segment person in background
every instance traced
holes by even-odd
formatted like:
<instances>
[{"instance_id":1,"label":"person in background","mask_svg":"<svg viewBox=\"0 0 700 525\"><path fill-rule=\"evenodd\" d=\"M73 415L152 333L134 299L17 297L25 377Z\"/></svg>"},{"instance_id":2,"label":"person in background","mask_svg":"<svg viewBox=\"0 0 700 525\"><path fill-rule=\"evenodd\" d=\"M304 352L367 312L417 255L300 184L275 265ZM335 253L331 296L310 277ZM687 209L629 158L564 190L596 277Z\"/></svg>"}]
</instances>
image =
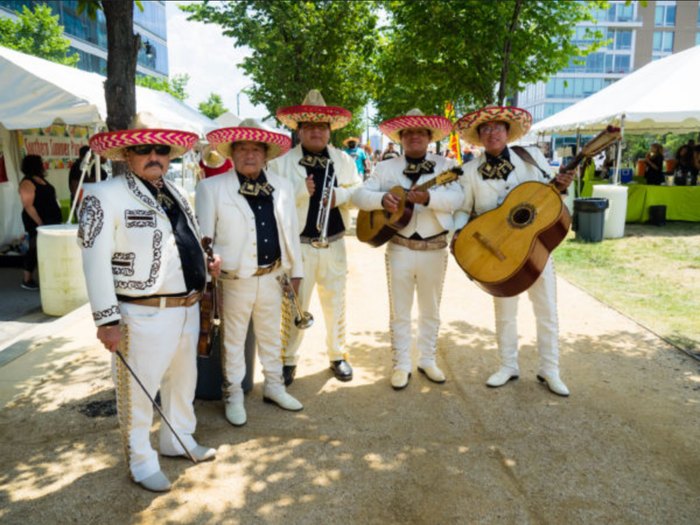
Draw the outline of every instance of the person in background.
<instances>
[{"instance_id":1,"label":"person in background","mask_svg":"<svg viewBox=\"0 0 700 525\"><path fill-rule=\"evenodd\" d=\"M69 185L71 204L72 205L80 181L80 177L82 173L82 169L81 164L87 153L90 149L89 146L85 145L80 148L78 157L71 167L69 173ZM94 171L93 167L85 176L82 184L96 182ZM100 180L106 180L107 176L105 170L100 167L101 176Z\"/></svg>"},{"instance_id":2,"label":"person in background","mask_svg":"<svg viewBox=\"0 0 700 525\"><path fill-rule=\"evenodd\" d=\"M354 160L358 173L361 179L364 180L368 177L371 171L370 161L364 149L359 146L359 138L355 137L349 137L342 142L345 146L344 151Z\"/></svg>"},{"instance_id":3,"label":"person in background","mask_svg":"<svg viewBox=\"0 0 700 525\"><path fill-rule=\"evenodd\" d=\"M62 223L62 216L60 207L57 201L55 188L46 179L46 171L44 167L43 160L39 155L28 155L22 160L21 169L24 176L19 185L19 193L23 208L22 215L23 224L28 237L29 246L24 258L23 265L24 273L21 287L27 290L38 290L39 286L34 277L34 273L37 267L37 226L57 224Z\"/></svg>"},{"instance_id":4,"label":"person in background","mask_svg":"<svg viewBox=\"0 0 700 525\"><path fill-rule=\"evenodd\" d=\"M660 185L664 180L663 168L664 158L662 150L662 146L658 143L654 143L650 145L650 150L646 155L644 160L646 165L644 176L648 185Z\"/></svg>"},{"instance_id":5,"label":"person in background","mask_svg":"<svg viewBox=\"0 0 700 525\"><path fill-rule=\"evenodd\" d=\"M400 154L395 148L395 143L390 141L382 154L381 159L382 161L391 159L400 156Z\"/></svg>"}]
</instances>

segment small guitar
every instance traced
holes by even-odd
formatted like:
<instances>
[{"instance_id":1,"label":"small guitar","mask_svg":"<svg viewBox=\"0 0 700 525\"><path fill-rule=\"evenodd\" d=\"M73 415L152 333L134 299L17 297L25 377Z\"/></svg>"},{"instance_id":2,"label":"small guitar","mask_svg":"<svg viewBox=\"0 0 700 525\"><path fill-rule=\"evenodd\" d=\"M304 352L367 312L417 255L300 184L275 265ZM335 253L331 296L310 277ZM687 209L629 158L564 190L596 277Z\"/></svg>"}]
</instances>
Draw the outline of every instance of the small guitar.
<instances>
[{"instance_id":1,"label":"small guitar","mask_svg":"<svg viewBox=\"0 0 700 525\"><path fill-rule=\"evenodd\" d=\"M221 322L220 314L222 297L219 293L217 279L212 278L211 282L207 283L200 303L200 332L197 347L197 352L199 357L208 358L212 353L212 346L218 339ZM212 246L212 239L205 236L201 242L203 248L207 256L207 264L213 262L214 258Z\"/></svg>"},{"instance_id":2,"label":"small guitar","mask_svg":"<svg viewBox=\"0 0 700 525\"><path fill-rule=\"evenodd\" d=\"M500 206L473 219L460 231L454 243L453 252L458 264L476 284L489 294L499 297L512 297L528 289L541 274L550 254L566 236L571 223L571 218L555 185L532 181L520 184L511 191ZM562 171L574 169L583 159L595 155L620 137L620 128L609 127L592 139Z\"/></svg>"},{"instance_id":3,"label":"small guitar","mask_svg":"<svg viewBox=\"0 0 700 525\"><path fill-rule=\"evenodd\" d=\"M396 212L391 213L383 209L368 211L359 210L357 218L356 227L356 233L358 240L368 243L375 247L379 247L388 241L400 230L407 226L412 217L414 209L414 203L407 201L408 190L398 185L391 188L389 192L398 197L400 201ZM432 187L456 181L463 172L460 166L445 171L428 181L413 188L416 191L426 191Z\"/></svg>"}]
</instances>

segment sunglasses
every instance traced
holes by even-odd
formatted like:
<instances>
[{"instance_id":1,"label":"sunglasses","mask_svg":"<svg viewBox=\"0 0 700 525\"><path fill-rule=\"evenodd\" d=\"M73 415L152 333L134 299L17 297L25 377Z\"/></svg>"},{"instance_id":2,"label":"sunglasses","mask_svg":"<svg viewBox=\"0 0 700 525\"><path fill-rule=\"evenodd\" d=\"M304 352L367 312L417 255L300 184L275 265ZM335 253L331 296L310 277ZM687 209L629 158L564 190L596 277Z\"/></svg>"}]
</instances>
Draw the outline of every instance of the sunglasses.
<instances>
[{"instance_id":1,"label":"sunglasses","mask_svg":"<svg viewBox=\"0 0 700 525\"><path fill-rule=\"evenodd\" d=\"M171 151L171 146L165 145L147 144L145 145L141 145L131 146L127 148L130 151L137 155L150 155L151 151L155 151L157 155L164 156L169 155Z\"/></svg>"}]
</instances>

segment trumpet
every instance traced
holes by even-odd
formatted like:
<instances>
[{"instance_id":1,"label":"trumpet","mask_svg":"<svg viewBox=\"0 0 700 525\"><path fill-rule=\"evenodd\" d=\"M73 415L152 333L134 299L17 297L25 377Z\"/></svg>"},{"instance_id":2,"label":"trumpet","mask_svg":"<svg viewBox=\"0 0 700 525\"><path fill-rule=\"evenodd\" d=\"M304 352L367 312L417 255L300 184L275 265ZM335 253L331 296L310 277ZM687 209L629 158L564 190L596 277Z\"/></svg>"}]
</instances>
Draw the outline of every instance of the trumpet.
<instances>
[{"instance_id":1,"label":"trumpet","mask_svg":"<svg viewBox=\"0 0 700 525\"><path fill-rule=\"evenodd\" d=\"M332 202L333 192L336 177L334 169L333 175L329 177L329 169L332 162L329 158L326 167L318 213L317 215L316 228L321 235L311 240L311 244L314 248L321 249L329 248L329 243L327 235L330 214Z\"/></svg>"},{"instance_id":2,"label":"trumpet","mask_svg":"<svg viewBox=\"0 0 700 525\"><path fill-rule=\"evenodd\" d=\"M311 313L307 312L303 312L296 293L287 274L285 273L277 277L283 292L283 295L288 298L294 312L294 324L299 329L305 329L312 326L314 319Z\"/></svg>"}]
</instances>

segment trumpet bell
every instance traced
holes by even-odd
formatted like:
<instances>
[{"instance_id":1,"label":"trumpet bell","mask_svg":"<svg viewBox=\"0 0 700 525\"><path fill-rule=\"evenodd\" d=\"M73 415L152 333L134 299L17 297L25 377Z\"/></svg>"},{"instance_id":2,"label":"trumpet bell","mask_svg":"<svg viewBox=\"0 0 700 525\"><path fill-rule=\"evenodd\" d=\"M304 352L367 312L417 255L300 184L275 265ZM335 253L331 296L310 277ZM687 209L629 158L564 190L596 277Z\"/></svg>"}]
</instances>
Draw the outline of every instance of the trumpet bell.
<instances>
[{"instance_id":1,"label":"trumpet bell","mask_svg":"<svg viewBox=\"0 0 700 525\"><path fill-rule=\"evenodd\" d=\"M207 145L202 152L202 162L206 167L214 169L222 167L226 161L226 157L222 155L214 148L210 145Z\"/></svg>"},{"instance_id":2,"label":"trumpet bell","mask_svg":"<svg viewBox=\"0 0 700 525\"><path fill-rule=\"evenodd\" d=\"M307 329L313 325L314 319L311 313L307 312L303 312L301 316L294 319L294 323L297 328L301 330L302 329Z\"/></svg>"}]
</instances>

